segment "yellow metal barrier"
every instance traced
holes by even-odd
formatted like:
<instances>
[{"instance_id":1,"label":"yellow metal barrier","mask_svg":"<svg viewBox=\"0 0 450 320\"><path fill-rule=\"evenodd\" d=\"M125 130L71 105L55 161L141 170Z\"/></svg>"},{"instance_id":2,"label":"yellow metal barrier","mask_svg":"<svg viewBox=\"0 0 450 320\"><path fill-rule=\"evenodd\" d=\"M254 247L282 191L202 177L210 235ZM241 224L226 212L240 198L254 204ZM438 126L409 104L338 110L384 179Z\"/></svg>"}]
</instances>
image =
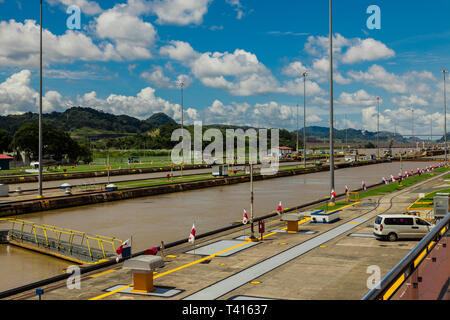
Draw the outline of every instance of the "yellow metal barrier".
<instances>
[{"instance_id":1,"label":"yellow metal barrier","mask_svg":"<svg viewBox=\"0 0 450 320\"><path fill-rule=\"evenodd\" d=\"M106 256L105 245L110 245L112 249L112 252L115 252L117 247L124 241L113 237L109 237L98 235L88 235L84 232L50 225L39 225L33 222L25 220L12 218L0 218L0 223L11 223L11 231L19 231L19 237L22 241L24 232L30 231L28 232L34 235L35 244L38 244L38 237L42 234L45 240L45 244L49 247L49 232L51 232L55 235L56 247L59 248L62 240L63 235L67 237L67 241L69 244L69 252L72 252L73 245L76 244L82 246L85 238L90 258L92 258L92 246L89 240L95 241L98 247L97 249L101 250L104 259ZM19 230L15 228L19 226ZM79 238L79 242L75 240Z\"/></svg>"},{"instance_id":2,"label":"yellow metal barrier","mask_svg":"<svg viewBox=\"0 0 450 320\"><path fill-rule=\"evenodd\" d=\"M425 220L432 221L434 221L434 215L433 211L426 213L419 211L408 211L404 214L406 215L417 216Z\"/></svg>"},{"instance_id":3,"label":"yellow metal barrier","mask_svg":"<svg viewBox=\"0 0 450 320\"><path fill-rule=\"evenodd\" d=\"M359 200L359 192L349 192L346 197L346 202L358 202ZM352 200L352 196L353 194L354 198Z\"/></svg>"}]
</instances>

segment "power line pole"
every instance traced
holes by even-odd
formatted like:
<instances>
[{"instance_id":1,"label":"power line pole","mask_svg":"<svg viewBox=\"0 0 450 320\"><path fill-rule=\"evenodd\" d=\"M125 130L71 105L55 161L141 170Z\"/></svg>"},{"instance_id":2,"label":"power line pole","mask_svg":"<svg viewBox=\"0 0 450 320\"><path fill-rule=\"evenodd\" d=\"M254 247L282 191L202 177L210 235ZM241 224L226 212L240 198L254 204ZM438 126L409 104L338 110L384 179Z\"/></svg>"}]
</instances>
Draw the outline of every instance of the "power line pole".
<instances>
[{"instance_id":1,"label":"power line pole","mask_svg":"<svg viewBox=\"0 0 450 320\"><path fill-rule=\"evenodd\" d=\"M444 148L445 152L445 161L447 164L447 112L446 93L446 73L448 73L448 70L444 69L441 71L443 72L444 80L444 138L445 144Z\"/></svg>"},{"instance_id":2,"label":"power line pole","mask_svg":"<svg viewBox=\"0 0 450 320\"><path fill-rule=\"evenodd\" d=\"M303 118L304 122L303 127L303 143L304 155L303 153L304 159L304 166L306 169L306 76L309 74L305 71L303 74L304 80L304 113Z\"/></svg>"},{"instance_id":3,"label":"power line pole","mask_svg":"<svg viewBox=\"0 0 450 320\"><path fill-rule=\"evenodd\" d=\"M256 237L254 235L254 195L253 176L253 165L250 160L250 163L250 209L250 218L251 230L251 234L249 239L252 241L256 241Z\"/></svg>"},{"instance_id":4,"label":"power line pole","mask_svg":"<svg viewBox=\"0 0 450 320\"><path fill-rule=\"evenodd\" d=\"M297 104L297 132L297 138L296 147L297 157L299 154L299 104Z\"/></svg>"},{"instance_id":5,"label":"power line pole","mask_svg":"<svg viewBox=\"0 0 450 320\"><path fill-rule=\"evenodd\" d=\"M346 150L348 147L348 131L347 118L347 114L345 114L345 128L346 144Z\"/></svg>"},{"instance_id":6,"label":"power line pole","mask_svg":"<svg viewBox=\"0 0 450 320\"><path fill-rule=\"evenodd\" d=\"M412 105L411 104L412 118L412 129L413 145L414 148L414 139L415 141L414 137L415 139L414 130L414 110Z\"/></svg>"},{"instance_id":7,"label":"power line pole","mask_svg":"<svg viewBox=\"0 0 450 320\"><path fill-rule=\"evenodd\" d=\"M181 168L180 166L181 172L181 177L183 177L183 169L185 153L184 146L184 111L183 102L184 104L183 97L183 93L184 83L182 80L179 84L181 91L181 113L182 131L182 136L183 146L182 150L183 154Z\"/></svg>"},{"instance_id":8,"label":"power line pole","mask_svg":"<svg viewBox=\"0 0 450 320\"><path fill-rule=\"evenodd\" d=\"M377 144L378 154L378 158L380 158L380 154L379 139L379 115L380 101L380 97L377 97L377 103L378 107L377 112Z\"/></svg>"},{"instance_id":9,"label":"power line pole","mask_svg":"<svg viewBox=\"0 0 450 320\"><path fill-rule=\"evenodd\" d=\"M432 113L430 116L430 147L432 148L433 132L433 122Z\"/></svg>"},{"instance_id":10,"label":"power line pole","mask_svg":"<svg viewBox=\"0 0 450 320\"><path fill-rule=\"evenodd\" d=\"M40 84L39 107L39 163L39 176L38 178L39 182L38 193L39 193L38 197L43 197L43 144L42 111L42 67L43 56L42 41L42 33L43 27L42 29L43 19L43 1L41 0L40 3Z\"/></svg>"},{"instance_id":11,"label":"power line pole","mask_svg":"<svg viewBox=\"0 0 450 320\"><path fill-rule=\"evenodd\" d=\"M332 18L332 0L329 0L329 34L330 70L330 194L335 188L334 163L334 131L333 133L334 127L334 121L333 98L334 100L333 93L333 41ZM332 203L335 203L335 198L331 198Z\"/></svg>"}]
</instances>

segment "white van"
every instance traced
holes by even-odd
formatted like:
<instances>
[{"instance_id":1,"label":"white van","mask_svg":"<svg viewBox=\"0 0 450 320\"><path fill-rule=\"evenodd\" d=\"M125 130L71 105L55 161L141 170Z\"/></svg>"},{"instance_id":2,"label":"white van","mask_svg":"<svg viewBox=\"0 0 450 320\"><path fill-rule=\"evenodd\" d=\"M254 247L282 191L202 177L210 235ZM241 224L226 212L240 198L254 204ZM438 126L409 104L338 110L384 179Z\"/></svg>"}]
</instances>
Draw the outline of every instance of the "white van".
<instances>
[{"instance_id":1,"label":"white van","mask_svg":"<svg viewBox=\"0 0 450 320\"><path fill-rule=\"evenodd\" d=\"M398 239L415 239L423 237L435 226L417 216L413 216L401 214L394 214L392 215L378 215L375 220L373 233L377 239L386 239L390 241L395 241Z\"/></svg>"}]
</instances>

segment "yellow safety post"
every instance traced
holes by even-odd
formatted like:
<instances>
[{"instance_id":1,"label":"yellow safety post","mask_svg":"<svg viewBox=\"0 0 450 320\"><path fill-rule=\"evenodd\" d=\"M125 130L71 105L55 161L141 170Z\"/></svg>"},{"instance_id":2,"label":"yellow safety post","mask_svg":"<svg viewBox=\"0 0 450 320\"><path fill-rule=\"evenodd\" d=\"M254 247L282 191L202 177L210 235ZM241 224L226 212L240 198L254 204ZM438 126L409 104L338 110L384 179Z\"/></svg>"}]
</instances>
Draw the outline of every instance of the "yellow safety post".
<instances>
[{"instance_id":1,"label":"yellow safety post","mask_svg":"<svg viewBox=\"0 0 450 320\"><path fill-rule=\"evenodd\" d=\"M112 243L113 252L116 252L116 249L114 243L114 237Z\"/></svg>"},{"instance_id":2,"label":"yellow safety post","mask_svg":"<svg viewBox=\"0 0 450 320\"><path fill-rule=\"evenodd\" d=\"M49 243L46 230L45 228L42 228L43 231L45 236L47 247L49 246Z\"/></svg>"},{"instance_id":3,"label":"yellow safety post","mask_svg":"<svg viewBox=\"0 0 450 320\"><path fill-rule=\"evenodd\" d=\"M161 257L164 258L164 252L165 246L163 241L161 241Z\"/></svg>"},{"instance_id":4,"label":"yellow safety post","mask_svg":"<svg viewBox=\"0 0 450 320\"><path fill-rule=\"evenodd\" d=\"M82 245L85 237L85 233L82 233L82 239L80 243L81 247Z\"/></svg>"},{"instance_id":5,"label":"yellow safety post","mask_svg":"<svg viewBox=\"0 0 450 320\"><path fill-rule=\"evenodd\" d=\"M102 249L103 247L103 243L111 244L112 247L114 252L116 251L116 248L114 244L114 241L117 241L119 244L120 245L123 241L119 239L117 239L113 237L109 237L98 235L96 235L97 238L102 239Z\"/></svg>"},{"instance_id":6,"label":"yellow safety post","mask_svg":"<svg viewBox=\"0 0 450 320\"><path fill-rule=\"evenodd\" d=\"M87 236L86 239L88 247L90 257L92 260L92 255L89 242L89 238Z\"/></svg>"},{"instance_id":7,"label":"yellow safety post","mask_svg":"<svg viewBox=\"0 0 450 320\"><path fill-rule=\"evenodd\" d=\"M103 244L103 240L101 240L100 243L101 243L101 247L103 255L103 258L106 258L106 254L105 253Z\"/></svg>"},{"instance_id":8,"label":"yellow safety post","mask_svg":"<svg viewBox=\"0 0 450 320\"><path fill-rule=\"evenodd\" d=\"M69 250L70 254L72 252L72 248L73 240L75 234L72 232L69 237L69 243L70 245Z\"/></svg>"},{"instance_id":9,"label":"yellow safety post","mask_svg":"<svg viewBox=\"0 0 450 320\"><path fill-rule=\"evenodd\" d=\"M62 233L61 231L59 234L59 235L57 243L57 248L59 251L60 245L60 240ZM56 235L56 232L55 233Z\"/></svg>"},{"instance_id":10,"label":"yellow safety post","mask_svg":"<svg viewBox=\"0 0 450 320\"><path fill-rule=\"evenodd\" d=\"M359 192L349 192L346 198L346 202L355 202L359 201ZM351 198L352 194L354 197L354 199Z\"/></svg>"},{"instance_id":11,"label":"yellow safety post","mask_svg":"<svg viewBox=\"0 0 450 320\"><path fill-rule=\"evenodd\" d=\"M32 229L33 230L35 237L35 241L37 245L39 245L38 242L36 231L36 229L34 225L33 224Z\"/></svg>"},{"instance_id":12,"label":"yellow safety post","mask_svg":"<svg viewBox=\"0 0 450 320\"><path fill-rule=\"evenodd\" d=\"M22 240L23 239L23 235L24 223L22 222L21 232L20 239Z\"/></svg>"},{"instance_id":13,"label":"yellow safety post","mask_svg":"<svg viewBox=\"0 0 450 320\"><path fill-rule=\"evenodd\" d=\"M98 248L102 250L104 256L105 256L103 246L103 240L98 235L96 236L98 244Z\"/></svg>"}]
</instances>

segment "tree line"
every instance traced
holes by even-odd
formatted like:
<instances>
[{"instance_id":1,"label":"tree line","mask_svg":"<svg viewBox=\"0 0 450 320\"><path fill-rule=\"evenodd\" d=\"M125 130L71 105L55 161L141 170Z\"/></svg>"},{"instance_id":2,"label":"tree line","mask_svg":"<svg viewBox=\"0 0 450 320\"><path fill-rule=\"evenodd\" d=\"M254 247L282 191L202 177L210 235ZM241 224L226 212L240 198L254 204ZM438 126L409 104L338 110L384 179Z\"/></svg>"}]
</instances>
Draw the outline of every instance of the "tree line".
<instances>
[{"instance_id":1,"label":"tree line","mask_svg":"<svg viewBox=\"0 0 450 320\"><path fill-rule=\"evenodd\" d=\"M87 163L92 162L92 153L87 145L79 143L70 137L70 135L62 130L53 128L43 123L42 131L43 135L43 159L51 159L57 162L61 162L64 158L71 163L77 163L80 161ZM24 152L29 156L31 160L38 160L39 154L39 125L36 123L22 125L12 136L7 130L0 130L0 153L9 152L14 152L18 155L20 152Z\"/></svg>"},{"instance_id":2,"label":"tree line","mask_svg":"<svg viewBox=\"0 0 450 320\"><path fill-rule=\"evenodd\" d=\"M179 124L168 123L170 124L165 124L154 130L146 133L141 133L124 137L114 138L105 138L92 143L95 149L104 150L108 149L125 150L137 150L141 149L152 150L172 150L180 141L171 141L173 131L180 128ZM282 128L279 132L279 142L280 146L286 146L295 149L296 145L297 137L296 133L290 132ZM213 128L218 129L221 131L223 138L222 142L225 147L226 143L226 129L236 129L239 127L217 126L203 126L203 133L207 130ZM194 137L194 126L191 125L183 127L191 134L191 137ZM203 149L212 142L207 141L202 141L202 147ZM270 147L270 130L268 130L268 147ZM302 147L302 139L300 136L299 146ZM237 139L235 139L235 145L237 145ZM248 143L248 138L245 139Z\"/></svg>"}]
</instances>

